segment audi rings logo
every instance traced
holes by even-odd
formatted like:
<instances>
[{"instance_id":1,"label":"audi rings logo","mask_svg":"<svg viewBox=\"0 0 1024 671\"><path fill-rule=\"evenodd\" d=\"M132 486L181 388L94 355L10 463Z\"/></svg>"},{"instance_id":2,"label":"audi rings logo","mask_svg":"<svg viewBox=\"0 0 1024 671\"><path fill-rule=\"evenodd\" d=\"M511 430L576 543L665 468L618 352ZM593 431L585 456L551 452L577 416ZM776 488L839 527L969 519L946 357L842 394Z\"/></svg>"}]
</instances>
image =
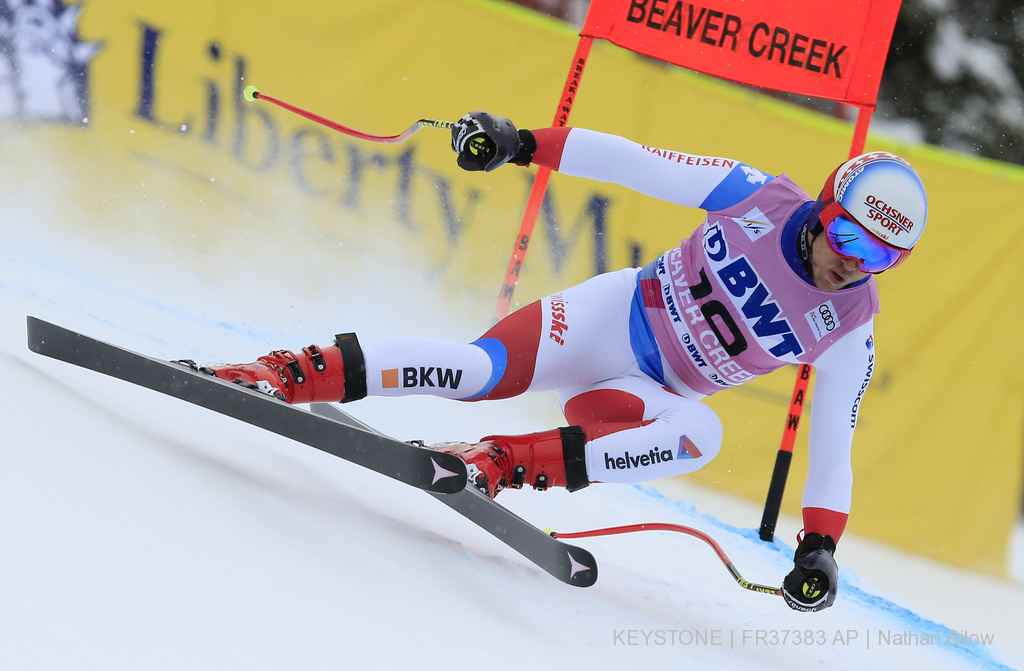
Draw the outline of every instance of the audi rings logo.
<instances>
[{"instance_id":1,"label":"audi rings logo","mask_svg":"<svg viewBox=\"0 0 1024 671\"><path fill-rule=\"evenodd\" d=\"M805 317L815 336L816 340L819 341L837 329L840 325L838 313L831 301L827 301L806 313Z\"/></svg>"},{"instance_id":2,"label":"audi rings logo","mask_svg":"<svg viewBox=\"0 0 1024 671\"><path fill-rule=\"evenodd\" d=\"M818 307L818 312L824 323L826 331L831 332L836 328L837 322L828 304L824 304Z\"/></svg>"}]
</instances>

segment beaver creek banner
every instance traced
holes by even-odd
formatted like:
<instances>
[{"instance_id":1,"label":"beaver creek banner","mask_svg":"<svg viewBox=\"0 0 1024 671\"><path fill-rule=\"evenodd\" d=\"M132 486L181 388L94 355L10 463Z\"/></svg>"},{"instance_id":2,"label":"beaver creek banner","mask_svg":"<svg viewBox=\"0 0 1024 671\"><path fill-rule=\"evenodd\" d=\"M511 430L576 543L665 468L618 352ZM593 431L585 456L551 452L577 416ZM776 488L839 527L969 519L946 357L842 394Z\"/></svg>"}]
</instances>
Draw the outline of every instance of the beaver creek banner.
<instances>
[{"instance_id":1,"label":"beaver creek banner","mask_svg":"<svg viewBox=\"0 0 1024 671\"><path fill-rule=\"evenodd\" d=\"M838 3L821 0L794 0L782 3L771 0L722 0L687 2L680 0L593 0L582 33L586 36L602 38L627 49L683 67L744 84L873 108L890 40L901 0L854 0Z\"/></svg>"}]
</instances>

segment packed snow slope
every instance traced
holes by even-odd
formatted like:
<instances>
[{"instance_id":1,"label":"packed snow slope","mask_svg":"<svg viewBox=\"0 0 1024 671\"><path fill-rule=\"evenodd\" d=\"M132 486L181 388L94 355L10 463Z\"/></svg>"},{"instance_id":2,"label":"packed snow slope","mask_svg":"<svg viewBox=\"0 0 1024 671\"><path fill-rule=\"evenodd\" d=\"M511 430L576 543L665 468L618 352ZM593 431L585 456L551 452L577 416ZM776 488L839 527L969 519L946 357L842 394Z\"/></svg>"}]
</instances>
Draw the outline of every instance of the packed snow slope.
<instances>
[{"instance_id":1,"label":"packed snow slope","mask_svg":"<svg viewBox=\"0 0 1024 671\"><path fill-rule=\"evenodd\" d=\"M33 315L151 355L205 361L250 360L270 349L328 342L337 331L357 330L365 340L413 332L460 339L475 337L486 319L441 301L429 278L395 268L374 275L372 293L360 282L376 265L371 253L364 267L336 268L337 282L306 283L282 270L237 262L235 273L205 273L203 261L177 259L156 241L100 244L57 222L23 219L6 228L0 259L0 358L4 373L0 472L0 668L10 671L65 669L441 669L512 666L587 669L975 669L1022 668L1020 587L949 570L890 553L838 552L842 576L838 604L822 614L794 613L778 598L740 589L707 545L684 535L652 533L582 540L600 561L600 580L589 589L565 587L429 496L328 455L194 406L31 353L25 346L25 315ZM707 508L683 481L672 484L672 499L651 486L594 486L577 493L508 491L498 500L542 527L566 531L646 521L672 522L698 527L716 537L748 580L776 585L790 568L795 522L785 522L774 545L757 540L757 516L727 523L728 503ZM462 404L434 399L370 399L347 409L401 439L475 439L489 432L535 430L559 422L554 398L544 395L490 404ZM924 593L950 606L939 616L917 609ZM859 576L862 570L892 579L887 590Z\"/></svg>"}]
</instances>

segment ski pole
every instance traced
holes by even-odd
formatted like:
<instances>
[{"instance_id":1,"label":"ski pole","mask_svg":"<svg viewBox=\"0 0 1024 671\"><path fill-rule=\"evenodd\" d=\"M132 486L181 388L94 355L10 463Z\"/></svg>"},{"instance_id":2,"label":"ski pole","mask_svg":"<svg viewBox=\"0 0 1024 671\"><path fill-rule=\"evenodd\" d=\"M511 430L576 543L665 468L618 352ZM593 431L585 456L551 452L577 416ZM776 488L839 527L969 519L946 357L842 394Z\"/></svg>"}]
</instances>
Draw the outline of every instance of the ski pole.
<instances>
[{"instance_id":1,"label":"ski pole","mask_svg":"<svg viewBox=\"0 0 1024 671\"><path fill-rule=\"evenodd\" d=\"M246 101L264 100L334 130L356 138L372 142L387 144L392 144L404 142L421 128L428 127L447 129L452 127L452 122L432 119L420 119L402 133L392 136L385 136L368 133L348 127L268 95L259 92L255 86L247 86L242 93Z\"/></svg>"},{"instance_id":2,"label":"ski pole","mask_svg":"<svg viewBox=\"0 0 1024 671\"><path fill-rule=\"evenodd\" d=\"M493 316L492 323L496 323L508 315L535 224L543 204L551 172L550 168L540 167L530 190L527 204L513 248ZM556 112L552 127L565 127L567 123L594 37L581 36L564 87Z\"/></svg>"},{"instance_id":3,"label":"ski pole","mask_svg":"<svg viewBox=\"0 0 1024 671\"><path fill-rule=\"evenodd\" d=\"M781 443L776 455L776 460L771 478L759 532L760 539L767 542L772 542L780 511L789 471L796 437L805 403L810 375L812 370L811 365L804 363L799 366L786 425Z\"/></svg>"},{"instance_id":4,"label":"ski pole","mask_svg":"<svg viewBox=\"0 0 1024 671\"><path fill-rule=\"evenodd\" d=\"M670 531L690 535L706 542L711 546L732 576L741 587L756 592L778 596L782 595L781 588L767 586L749 582L743 577L718 543L709 535L696 529L682 525L663 523L644 523L640 524L629 525L577 532L564 533L548 530L549 535L556 538L579 538L629 533L643 531Z\"/></svg>"}]
</instances>

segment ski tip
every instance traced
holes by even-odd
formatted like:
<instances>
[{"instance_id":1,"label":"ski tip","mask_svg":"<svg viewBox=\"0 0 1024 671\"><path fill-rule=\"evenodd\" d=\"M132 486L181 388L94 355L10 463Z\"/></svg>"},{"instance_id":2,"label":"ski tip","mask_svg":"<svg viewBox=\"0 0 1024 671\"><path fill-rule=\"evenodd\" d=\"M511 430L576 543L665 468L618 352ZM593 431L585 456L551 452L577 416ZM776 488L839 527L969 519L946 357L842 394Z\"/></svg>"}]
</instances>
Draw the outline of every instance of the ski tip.
<instances>
[{"instance_id":1,"label":"ski tip","mask_svg":"<svg viewBox=\"0 0 1024 671\"><path fill-rule=\"evenodd\" d=\"M248 101L254 101L259 95L258 91L256 87L252 85L250 85L243 90L243 97Z\"/></svg>"},{"instance_id":2,"label":"ski tip","mask_svg":"<svg viewBox=\"0 0 1024 671\"><path fill-rule=\"evenodd\" d=\"M597 564L592 554L582 548L571 546L567 549L567 556L569 565L566 582L567 584L578 587L590 587L596 583L598 576Z\"/></svg>"},{"instance_id":3,"label":"ski tip","mask_svg":"<svg viewBox=\"0 0 1024 671\"><path fill-rule=\"evenodd\" d=\"M27 338L30 351L37 351L37 344L33 332L38 319L30 315L27 318Z\"/></svg>"},{"instance_id":4,"label":"ski tip","mask_svg":"<svg viewBox=\"0 0 1024 671\"><path fill-rule=\"evenodd\" d=\"M43 354L44 350L46 335L48 329L52 330L60 328L50 323L35 317L27 315L27 334L28 348L33 352Z\"/></svg>"},{"instance_id":5,"label":"ski tip","mask_svg":"<svg viewBox=\"0 0 1024 671\"><path fill-rule=\"evenodd\" d=\"M445 459L442 463L441 456L445 453L431 454L431 461L434 471L431 485L427 489L436 493L453 494L462 491L467 486L468 478L465 462L457 457L453 459ZM447 457L455 455L444 455Z\"/></svg>"}]
</instances>

